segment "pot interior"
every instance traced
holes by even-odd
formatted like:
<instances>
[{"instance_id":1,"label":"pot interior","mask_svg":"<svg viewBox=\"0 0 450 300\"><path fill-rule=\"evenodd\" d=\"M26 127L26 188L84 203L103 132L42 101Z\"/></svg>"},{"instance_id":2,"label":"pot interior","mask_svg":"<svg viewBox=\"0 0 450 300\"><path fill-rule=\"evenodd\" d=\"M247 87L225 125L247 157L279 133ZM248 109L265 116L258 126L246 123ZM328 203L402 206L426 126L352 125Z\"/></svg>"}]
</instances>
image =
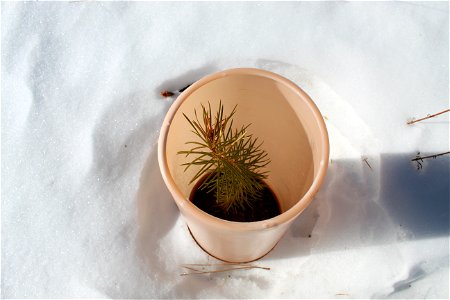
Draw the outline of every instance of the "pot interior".
<instances>
[{"instance_id":1,"label":"pot interior","mask_svg":"<svg viewBox=\"0 0 450 300\"><path fill-rule=\"evenodd\" d=\"M270 186L278 198L282 212L288 210L301 200L310 187L317 173L321 157L321 149L318 125L309 102L304 99L309 97L293 88L284 81L278 81L274 79L256 74L225 74L205 82L201 85L194 85L183 93L177 100L181 103L171 122L167 138L166 157L171 176L183 195L184 199L188 199L195 184L189 182L198 169L191 166L186 172L181 165L186 162L192 160L193 156L176 155L179 150L188 150L190 146L184 143L191 141L199 140L191 131L191 127L184 117L183 112L191 119L195 117L193 109L197 110L197 114L201 119L201 104L207 106L210 102L213 113L217 111L219 100L223 103L225 113L229 113L237 105L234 121L234 126L251 125L248 130L254 137L263 142L262 148L267 151L271 161L267 168L269 172L266 183Z\"/></svg>"}]
</instances>

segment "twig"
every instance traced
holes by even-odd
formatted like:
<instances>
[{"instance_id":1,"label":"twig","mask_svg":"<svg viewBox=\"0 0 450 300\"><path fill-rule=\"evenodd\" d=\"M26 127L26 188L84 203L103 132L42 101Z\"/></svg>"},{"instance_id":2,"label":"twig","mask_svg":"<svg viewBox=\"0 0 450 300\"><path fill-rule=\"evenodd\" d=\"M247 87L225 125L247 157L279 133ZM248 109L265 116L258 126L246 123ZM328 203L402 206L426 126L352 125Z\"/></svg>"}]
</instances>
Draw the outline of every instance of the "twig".
<instances>
[{"instance_id":1,"label":"twig","mask_svg":"<svg viewBox=\"0 0 450 300\"><path fill-rule=\"evenodd\" d=\"M368 158L367 157L363 157L362 159L367 165L370 169L372 172L373 170L370 164L369 165Z\"/></svg>"},{"instance_id":2,"label":"twig","mask_svg":"<svg viewBox=\"0 0 450 300\"><path fill-rule=\"evenodd\" d=\"M179 274L182 276L198 274L206 274L210 273L210 274L214 273L218 273L230 271L248 269L257 268L252 266L249 266L245 267L238 267L225 269L215 270L207 271L209 270L203 271L192 268L184 267L190 270L195 271L193 272Z\"/></svg>"},{"instance_id":3,"label":"twig","mask_svg":"<svg viewBox=\"0 0 450 300\"><path fill-rule=\"evenodd\" d=\"M450 151L446 152L433 155L425 156L420 156L420 152L418 152L415 158L410 161L414 161L417 163L417 170L419 170L423 167L421 162L423 162L423 159L427 159L432 158L434 159L439 156L445 155L450 153Z\"/></svg>"},{"instance_id":4,"label":"twig","mask_svg":"<svg viewBox=\"0 0 450 300\"><path fill-rule=\"evenodd\" d=\"M407 122L408 125L414 124L414 123L418 122L431 118L438 116L438 115L446 113L450 111L450 109L446 109L446 110L436 113L432 115L426 115L428 116L417 120L412 119L414 120L412 120Z\"/></svg>"},{"instance_id":5,"label":"twig","mask_svg":"<svg viewBox=\"0 0 450 300\"><path fill-rule=\"evenodd\" d=\"M229 262L231 263L226 263L208 264L182 264L183 268L185 266L199 266L203 267L220 266L250 266L259 267L254 265L242 263L235 263ZM263 268L262 266L261 268Z\"/></svg>"},{"instance_id":6,"label":"twig","mask_svg":"<svg viewBox=\"0 0 450 300\"><path fill-rule=\"evenodd\" d=\"M177 91L180 93L181 93L185 90L192 85L192 84L193 83L189 84L182 88Z\"/></svg>"},{"instance_id":7,"label":"twig","mask_svg":"<svg viewBox=\"0 0 450 300\"><path fill-rule=\"evenodd\" d=\"M420 156L420 151L418 154L415 158L410 161L420 161L418 160L422 161L423 159L427 159L431 158L435 159L436 157L448 154L450 154L450 151L446 152L433 155L425 156Z\"/></svg>"},{"instance_id":8,"label":"twig","mask_svg":"<svg viewBox=\"0 0 450 300\"><path fill-rule=\"evenodd\" d=\"M249 265L236 263L229 263L225 264L185 264L180 266L182 267L189 270L194 271L194 272L179 274L182 276L196 274L200 274L217 273L230 271L237 270L253 269L257 268L259 269L270 270L270 268L253 265ZM222 267L229 266L234 266L230 268L221 269L209 270L204 270L205 267L215 267L213 266L218 266ZM197 267L202 267L200 268L195 268Z\"/></svg>"}]
</instances>

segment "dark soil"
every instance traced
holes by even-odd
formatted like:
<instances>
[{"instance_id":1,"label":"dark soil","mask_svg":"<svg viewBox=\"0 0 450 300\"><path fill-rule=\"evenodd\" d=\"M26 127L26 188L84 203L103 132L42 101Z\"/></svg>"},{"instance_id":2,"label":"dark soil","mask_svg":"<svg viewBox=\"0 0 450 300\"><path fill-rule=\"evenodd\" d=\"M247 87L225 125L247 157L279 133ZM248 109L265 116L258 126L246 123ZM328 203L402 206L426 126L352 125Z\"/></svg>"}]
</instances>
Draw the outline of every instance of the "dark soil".
<instances>
[{"instance_id":1,"label":"dark soil","mask_svg":"<svg viewBox=\"0 0 450 300\"><path fill-rule=\"evenodd\" d=\"M270 188L264 183L264 188L262 192L262 196L260 199L250 200L252 202L252 206L246 206L245 209L237 211L235 210L224 211L221 207L216 204L215 190L208 193L206 190L199 189L204 180L207 180L208 176L206 176L197 183L190 196L191 202L204 211L209 214L222 219L230 221L243 222L250 222L259 221L271 218L281 214L281 211L276 197Z\"/></svg>"}]
</instances>

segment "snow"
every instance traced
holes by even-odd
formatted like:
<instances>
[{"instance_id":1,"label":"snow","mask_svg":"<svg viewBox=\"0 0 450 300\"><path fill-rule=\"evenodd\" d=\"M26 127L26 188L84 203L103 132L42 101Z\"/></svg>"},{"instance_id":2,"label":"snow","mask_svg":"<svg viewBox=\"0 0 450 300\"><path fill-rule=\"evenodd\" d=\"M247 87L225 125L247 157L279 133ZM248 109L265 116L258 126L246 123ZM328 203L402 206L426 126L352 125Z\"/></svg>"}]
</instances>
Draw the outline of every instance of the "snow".
<instances>
[{"instance_id":1,"label":"snow","mask_svg":"<svg viewBox=\"0 0 450 300\"><path fill-rule=\"evenodd\" d=\"M444 298L449 296L449 155L423 161L420 171L411 160L417 153L432 154L449 151L449 114L406 126L408 118L418 118L449 108L449 7L447 2L232 2L142 2L98 3L73 1L62 3L2 3L1 34L2 87L1 138L1 245L1 293L3 298L83 298ZM191 237L161 177L156 157L156 144L162 120L173 99L162 99L159 91L178 89L210 73L231 67L260 67L281 74L294 81L311 96L327 119L331 145L331 161L326 180L313 203L297 220L272 252L255 263L271 270L255 269L205 275L181 276L181 264L217 262L199 248Z\"/></svg>"}]
</instances>

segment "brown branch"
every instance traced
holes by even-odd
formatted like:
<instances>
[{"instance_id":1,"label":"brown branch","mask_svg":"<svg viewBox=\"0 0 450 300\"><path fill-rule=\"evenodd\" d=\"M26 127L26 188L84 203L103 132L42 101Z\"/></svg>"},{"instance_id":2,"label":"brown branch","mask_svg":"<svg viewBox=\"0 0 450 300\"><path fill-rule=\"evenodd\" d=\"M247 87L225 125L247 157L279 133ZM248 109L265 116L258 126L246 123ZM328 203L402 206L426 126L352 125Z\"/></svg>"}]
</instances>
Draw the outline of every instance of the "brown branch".
<instances>
[{"instance_id":1,"label":"brown branch","mask_svg":"<svg viewBox=\"0 0 450 300\"><path fill-rule=\"evenodd\" d=\"M426 117L416 120L413 119L413 120L407 122L408 125L414 124L414 123L418 122L431 118L435 117L442 114L446 113L450 111L450 109L446 109L446 110L436 113L432 115L429 115Z\"/></svg>"},{"instance_id":2,"label":"brown branch","mask_svg":"<svg viewBox=\"0 0 450 300\"><path fill-rule=\"evenodd\" d=\"M423 159L427 159L431 158L435 159L436 157L448 154L450 154L450 151L446 152L433 155L425 156L421 157L423 156L417 155L416 158L415 158L410 161L420 161L418 160L422 161Z\"/></svg>"},{"instance_id":3,"label":"brown branch","mask_svg":"<svg viewBox=\"0 0 450 300\"><path fill-rule=\"evenodd\" d=\"M418 152L415 158L410 161L412 161L417 163L417 170L419 170L423 168L421 161L422 163L424 159L428 159L431 158L435 159L436 157L448 154L450 154L450 151L446 152L433 155L425 156L420 156L420 152Z\"/></svg>"}]
</instances>

